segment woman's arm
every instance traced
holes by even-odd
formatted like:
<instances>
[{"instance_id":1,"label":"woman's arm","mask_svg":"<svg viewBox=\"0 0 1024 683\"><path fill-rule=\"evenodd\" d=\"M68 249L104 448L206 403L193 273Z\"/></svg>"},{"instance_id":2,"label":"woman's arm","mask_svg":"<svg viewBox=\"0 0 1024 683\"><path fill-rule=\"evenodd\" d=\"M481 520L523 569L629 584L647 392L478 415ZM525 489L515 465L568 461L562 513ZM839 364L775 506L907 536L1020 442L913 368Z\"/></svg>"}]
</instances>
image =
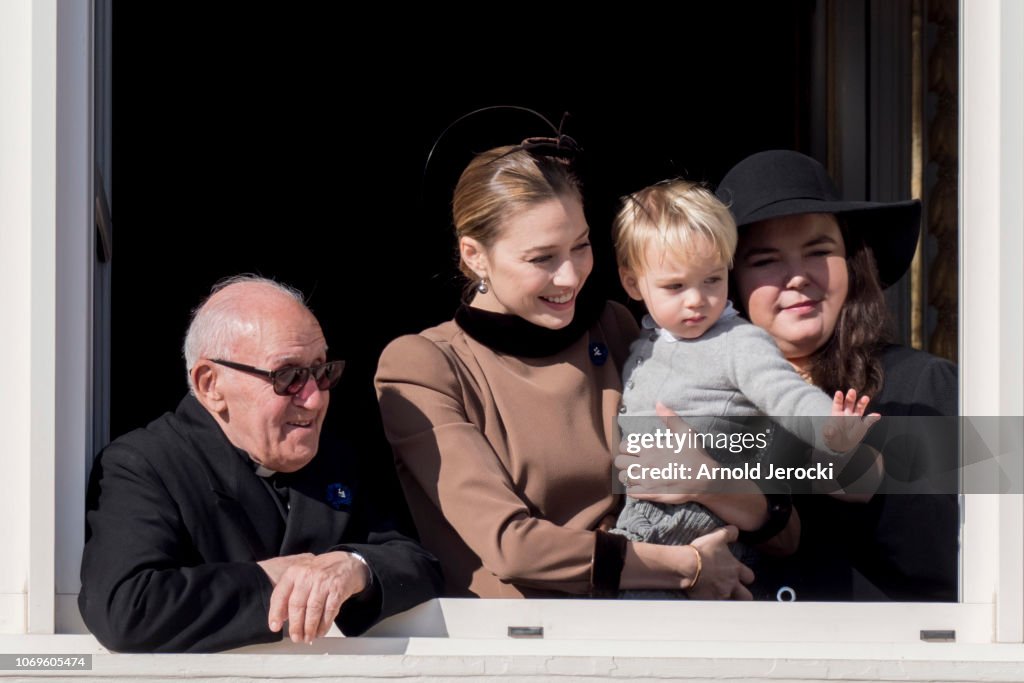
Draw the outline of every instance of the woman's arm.
<instances>
[{"instance_id":1,"label":"woman's arm","mask_svg":"<svg viewBox=\"0 0 1024 683\"><path fill-rule=\"evenodd\" d=\"M796 552L799 546L802 527L797 507L791 507L786 525L782 531L764 542L757 544L756 548L762 552L778 557L788 556Z\"/></svg>"},{"instance_id":2,"label":"woman's arm","mask_svg":"<svg viewBox=\"0 0 1024 683\"><path fill-rule=\"evenodd\" d=\"M391 443L411 502L429 503L444 521L498 578L518 585L581 594L593 592L592 576L618 564L612 584L633 588L686 587L696 574L693 548L652 546L648 544L601 543L598 531L561 526L535 514L535 507L525 500L481 429L469 419L463 389L455 360L426 337L404 337L392 343L381 357L376 381L386 433ZM742 579L752 578L752 573L728 553L726 532L695 541L704 556L697 597L743 596Z\"/></svg>"},{"instance_id":3,"label":"woman's arm","mask_svg":"<svg viewBox=\"0 0 1024 683\"><path fill-rule=\"evenodd\" d=\"M844 501L862 503L870 501L881 485L885 475L884 460L881 453L871 446L862 443L855 449L838 457L815 450L811 458L814 463L832 464L837 474L834 481L825 481L815 485L815 492L827 494Z\"/></svg>"},{"instance_id":4,"label":"woman's arm","mask_svg":"<svg viewBox=\"0 0 1024 683\"><path fill-rule=\"evenodd\" d=\"M645 543L630 543L627 547L620 585L621 589L686 589L692 599L753 599L745 585L753 581L754 573L732 555L728 545L737 540L738 530L733 526L726 526L698 538L687 546L670 546Z\"/></svg>"},{"instance_id":5,"label":"woman's arm","mask_svg":"<svg viewBox=\"0 0 1024 683\"><path fill-rule=\"evenodd\" d=\"M761 528L768 519L768 510L766 501L761 491L752 485L752 491L743 493L725 493L703 492L673 493L647 483L629 487L628 495L638 500L645 500L665 504L681 504L691 502L699 503L726 522L744 531L753 531ZM621 457L636 460L638 456L626 455ZM746 484L736 484L745 488ZM615 465L620 466L618 458Z\"/></svg>"},{"instance_id":6,"label":"woman's arm","mask_svg":"<svg viewBox=\"0 0 1024 683\"><path fill-rule=\"evenodd\" d=\"M668 464L684 464L696 473L702 464L712 468L720 466L701 448L686 448L677 453L673 450L651 448L635 453L628 451L626 444L622 444L615 460L619 480L626 486L628 495L640 500L648 500L664 504L700 503L720 518L742 531L756 533L772 520L767 497L753 481L741 479L728 481L726 490L722 490L722 481L705 479L692 479L685 482L674 480L670 483L649 478L629 477L640 468L661 468ZM757 546L772 554L787 555L795 552L799 544L800 524L795 510L791 510L780 533ZM660 402L655 409L670 430L676 433L682 433L690 429L689 424Z\"/></svg>"},{"instance_id":7,"label":"woman's arm","mask_svg":"<svg viewBox=\"0 0 1024 683\"><path fill-rule=\"evenodd\" d=\"M699 472L702 465L715 469L720 465L701 448L687 447L679 450L652 448L644 448L635 453L636 447L621 443L619 455L615 459L615 466L619 471L618 478L627 488L628 495L639 500L647 500L665 504L700 503L724 521L746 531L758 529L768 520L768 506L763 493L751 480L729 480L725 491L720 480L693 478L685 481L678 479L667 480L638 476L646 468L659 470L669 465L682 465L689 468L688 472ZM657 403L656 413L673 433L681 434L692 430L685 420L663 404Z\"/></svg>"}]
</instances>

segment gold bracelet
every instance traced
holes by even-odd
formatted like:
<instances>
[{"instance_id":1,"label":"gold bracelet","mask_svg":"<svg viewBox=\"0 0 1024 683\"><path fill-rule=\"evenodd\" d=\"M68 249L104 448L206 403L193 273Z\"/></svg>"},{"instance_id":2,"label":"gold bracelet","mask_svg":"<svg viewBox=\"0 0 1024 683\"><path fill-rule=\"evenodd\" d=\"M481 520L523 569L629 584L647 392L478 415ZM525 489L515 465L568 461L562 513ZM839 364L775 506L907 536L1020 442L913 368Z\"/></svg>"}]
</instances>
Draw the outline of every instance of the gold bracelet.
<instances>
[{"instance_id":1,"label":"gold bracelet","mask_svg":"<svg viewBox=\"0 0 1024 683\"><path fill-rule=\"evenodd\" d=\"M696 557L696 569L690 584L686 590L690 591L694 589L698 582L702 571L702 556L698 549L692 545L687 546L694 550Z\"/></svg>"}]
</instances>

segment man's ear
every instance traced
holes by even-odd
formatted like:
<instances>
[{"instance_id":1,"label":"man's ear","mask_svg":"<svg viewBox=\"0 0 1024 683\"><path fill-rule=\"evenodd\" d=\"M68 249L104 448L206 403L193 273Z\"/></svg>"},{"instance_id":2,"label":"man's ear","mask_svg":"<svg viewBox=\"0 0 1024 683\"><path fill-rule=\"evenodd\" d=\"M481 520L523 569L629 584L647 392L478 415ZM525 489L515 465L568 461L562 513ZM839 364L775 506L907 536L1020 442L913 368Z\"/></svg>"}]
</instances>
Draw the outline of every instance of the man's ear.
<instances>
[{"instance_id":1,"label":"man's ear","mask_svg":"<svg viewBox=\"0 0 1024 683\"><path fill-rule=\"evenodd\" d=\"M200 359L190 371L196 397L211 412L220 413L226 410L226 401L222 391L218 384L219 374L216 368L208 361Z\"/></svg>"},{"instance_id":2,"label":"man's ear","mask_svg":"<svg viewBox=\"0 0 1024 683\"><path fill-rule=\"evenodd\" d=\"M618 270L621 283L627 294L634 300L642 301L642 296L639 288L637 274L632 270L621 266Z\"/></svg>"},{"instance_id":3,"label":"man's ear","mask_svg":"<svg viewBox=\"0 0 1024 683\"><path fill-rule=\"evenodd\" d=\"M459 240L459 250L462 261L476 274L478 278L486 279L488 271L488 261L485 249L479 241L470 237L461 237Z\"/></svg>"}]
</instances>

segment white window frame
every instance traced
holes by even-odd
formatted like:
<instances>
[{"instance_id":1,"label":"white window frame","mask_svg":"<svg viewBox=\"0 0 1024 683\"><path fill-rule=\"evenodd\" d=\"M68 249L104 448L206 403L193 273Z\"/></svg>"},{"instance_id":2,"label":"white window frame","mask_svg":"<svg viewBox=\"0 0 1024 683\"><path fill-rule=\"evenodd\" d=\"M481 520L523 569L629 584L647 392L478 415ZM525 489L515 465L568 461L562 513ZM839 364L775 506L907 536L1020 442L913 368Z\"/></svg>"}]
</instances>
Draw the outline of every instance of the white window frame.
<instances>
[{"instance_id":1,"label":"white window frame","mask_svg":"<svg viewBox=\"0 0 1024 683\"><path fill-rule=\"evenodd\" d=\"M58 524L52 532L54 564L51 633L85 632L76 604L80 586L79 567L84 539L84 518L86 483L93 455L93 274L96 250L93 128L93 3L89 0L59 1L56 8L57 51L56 55L57 193L55 305L56 315L55 365L58 379L54 392L55 462L53 485L54 499L44 504L54 506ZM45 615L35 617L40 624Z\"/></svg>"},{"instance_id":2,"label":"white window frame","mask_svg":"<svg viewBox=\"0 0 1024 683\"><path fill-rule=\"evenodd\" d=\"M95 250L92 205L92 2L85 1L29 0L32 10L33 136L31 274L0 272L0 285L30 286L30 430L27 633L81 632L76 602L78 566L83 539L85 474L91 457L92 267ZM682 615L682 605L583 601L496 601L486 606L477 601L444 600L379 629L381 635L403 628L437 630L422 620L441 618L449 637L506 638L508 625L544 625L547 639L608 638L613 624L616 638L703 641L914 642L924 629L955 629L958 643L1024 642L1024 501L1020 495L964 495L961 604L786 604L686 603L685 618L651 620L655 611ZM967 415L1024 415L1024 279L1024 126L1024 4L1016 0L960 0L960 325L961 413ZM47 216L46 206L56 207L55 216Z\"/></svg>"}]
</instances>

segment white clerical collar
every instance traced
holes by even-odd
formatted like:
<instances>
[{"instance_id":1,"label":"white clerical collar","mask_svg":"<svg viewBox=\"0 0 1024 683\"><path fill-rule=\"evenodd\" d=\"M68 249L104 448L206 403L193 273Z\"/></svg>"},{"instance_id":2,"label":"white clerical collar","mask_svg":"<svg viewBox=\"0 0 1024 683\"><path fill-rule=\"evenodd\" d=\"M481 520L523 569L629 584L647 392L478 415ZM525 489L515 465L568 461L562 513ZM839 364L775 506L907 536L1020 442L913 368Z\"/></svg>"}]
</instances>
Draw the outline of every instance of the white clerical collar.
<instances>
[{"instance_id":1,"label":"white clerical collar","mask_svg":"<svg viewBox=\"0 0 1024 683\"><path fill-rule=\"evenodd\" d=\"M253 459L252 459L250 455L250 459L255 468L255 472L259 477L264 478L268 478L277 474L277 472L264 466Z\"/></svg>"}]
</instances>

